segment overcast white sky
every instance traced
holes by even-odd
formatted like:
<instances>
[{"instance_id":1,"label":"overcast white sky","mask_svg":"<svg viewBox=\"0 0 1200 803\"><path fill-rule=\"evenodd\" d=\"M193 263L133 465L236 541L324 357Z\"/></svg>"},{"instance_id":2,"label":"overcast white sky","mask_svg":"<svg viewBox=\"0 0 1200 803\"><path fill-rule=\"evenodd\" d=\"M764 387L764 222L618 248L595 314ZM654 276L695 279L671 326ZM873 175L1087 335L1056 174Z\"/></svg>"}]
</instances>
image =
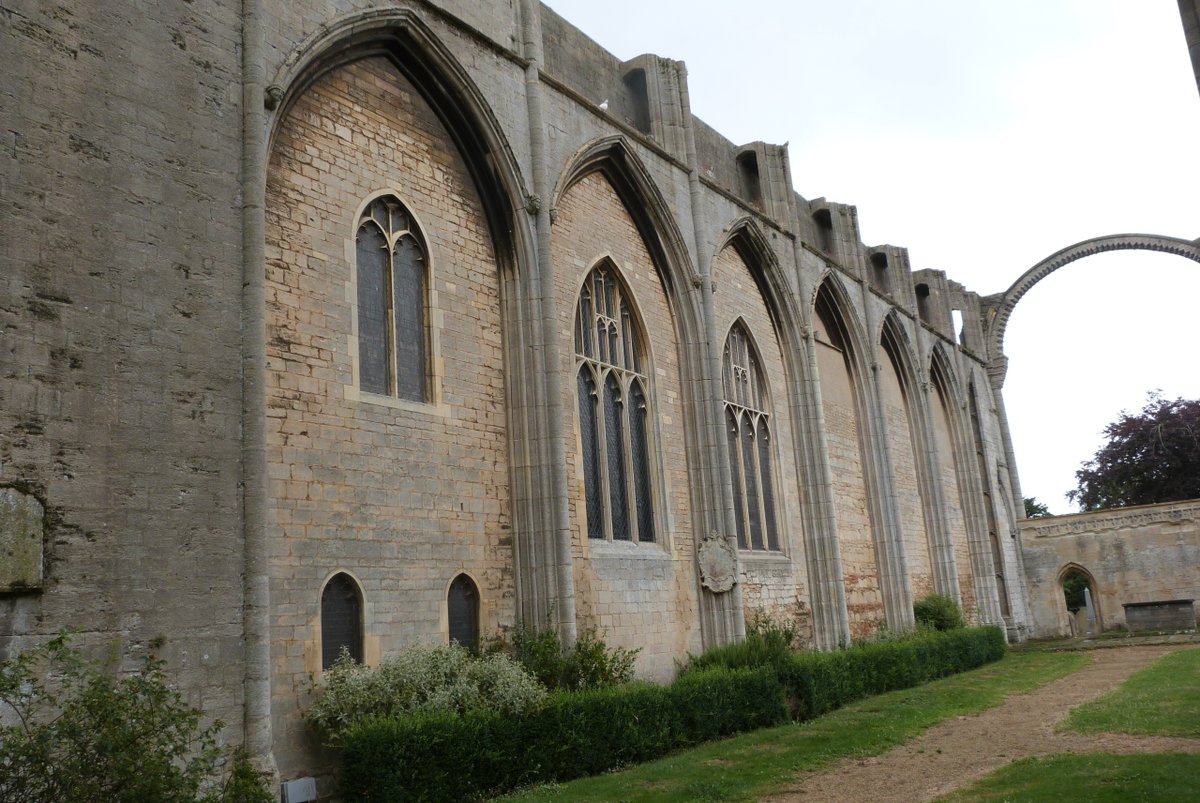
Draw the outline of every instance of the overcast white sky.
<instances>
[{"instance_id":1,"label":"overcast white sky","mask_svg":"<svg viewBox=\"0 0 1200 803\"><path fill-rule=\"evenodd\" d=\"M982 295L1003 291L1024 271L1058 249L1097 235L1142 232L1195 239L1200 233L1200 103L1175 0L740 0L736 3L705 0L548 0L551 7L623 60L648 51L687 62L693 112L734 142L789 142L797 192L857 205L864 242L908 247L915 268L937 268ZM1058 514L1076 510L1062 496L1075 485L1073 472L1103 444L1101 430L1124 410L1140 410L1148 390L1160 388L1167 397L1200 398L1197 346L1200 266L1180 257L1128 251L1082 259L1042 281L1018 304L1008 326L1005 347L1010 363L1005 396L1025 496L1036 496Z\"/></svg>"}]
</instances>

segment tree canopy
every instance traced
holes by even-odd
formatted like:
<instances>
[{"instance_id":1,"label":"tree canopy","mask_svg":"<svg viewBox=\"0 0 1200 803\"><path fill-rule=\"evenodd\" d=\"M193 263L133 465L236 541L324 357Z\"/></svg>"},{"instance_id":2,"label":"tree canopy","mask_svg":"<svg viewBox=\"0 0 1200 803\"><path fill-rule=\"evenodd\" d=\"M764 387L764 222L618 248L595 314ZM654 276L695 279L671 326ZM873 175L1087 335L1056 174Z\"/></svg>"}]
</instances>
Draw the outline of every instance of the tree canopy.
<instances>
[{"instance_id":1,"label":"tree canopy","mask_svg":"<svg viewBox=\"0 0 1200 803\"><path fill-rule=\"evenodd\" d=\"M1030 519L1048 517L1053 515L1050 511L1047 505L1037 500L1036 497L1024 497L1023 501L1024 503L1025 518Z\"/></svg>"},{"instance_id":2,"label":"tree canopy","mask_svg":"<svg viewBox=\"0 0 1200 803\"><path fill-rule=\"evenodd\" d=\"M1108 425L1103 432L1108 442L1076 472L1077 488L1067 494L1068 498L1079 503L1082 511L1176 501L1200 497L1200 400L1164 399L1156 392L1149 394L1145 407L1137 414L1123 412L1118 420Z\"/></svg>"}]
</instances>

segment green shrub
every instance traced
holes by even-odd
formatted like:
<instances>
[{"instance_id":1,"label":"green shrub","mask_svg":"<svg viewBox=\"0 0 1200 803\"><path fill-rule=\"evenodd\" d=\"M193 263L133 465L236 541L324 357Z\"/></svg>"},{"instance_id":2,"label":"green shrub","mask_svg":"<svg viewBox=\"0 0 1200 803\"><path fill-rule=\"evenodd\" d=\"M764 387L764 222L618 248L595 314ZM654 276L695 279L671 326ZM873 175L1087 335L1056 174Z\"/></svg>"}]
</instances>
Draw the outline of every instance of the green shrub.
<instances>
[{"instance_id":1,"label":"green shrub","mask_svg":"<svg viewBox=\"0 0 1200 803\"><path fill-rule=\"evenodd\" d=\"M681 670L681 674L714 667L737 668L776 666L793 656L798 629L793 621L775 619L761 610L756 610L747 625L746 639L709 649L698 656L690 655Z\"/></svg>"},{"instance_id":2,"label":"green shrub","mask_svg":"<svg viewBox=\"0 0 1200 803\"><path fill-rule=\"evenodd\" d=\"M507 653L546 688L552 690L560 689L577 690L603 688L626 683L632 679L634 662L640 649L631 650L619 647L608 647L592 627L580 632L573 647L567 648L563 646L556 630L551 628L535 629L522 624L513 629L508 643L499 641L494 648Z\"/></svg>"},{"instance_id":3,"label":"green shrub","mask_svg":"<svg viewBox=\"0 0 1200 803\"><path fill-rule=\"evenodd\" d=\"M906 638L858 646L830 653L797 653L782 670L781 679L802 720L815 717L864 697L913 686L980 666L1002 657L1006 649L1004 634L996 627L962 628L954 631L918 633Z\"/></svg>"},{"instance_id":4,"label":"green shrub","mask_svg":"<svg viewBox=\"0 0 1200 803\"><path fill-rule=\"evenodd\" d=\"M343 743L343 794L350 799L407 800L458 800L496 793L538 781L562 781L657 757L671 750L737 732L782 722L786 716L781 689L771 670L719 670L696 672L669 687L643 683L552 695L543 707L516 717L481 711L455 717L439 713L365 721L347 731Z\"/></svg>"},{"instance_id":5,"label":"green shrub","mask_svg":"<svg viewBox=\"0 0 1200 803\"><path fill-rule=\"evenodd\" d=\"M349 799L392 800L458 800L490 795L535 782L563 781L654 758L672 750L737 732L778 723L788 717L788 702L794 719L808 719L868 695L906 687L982 665L1003 655L1006 641L997 627L919 633L911 636L830 653L779 653L776 640L752 632L750 638L767 647L737 652L734 645L710 651L697 658L673 685L664 687L641 683L577 692L556 691L542 707L512 716L482 709L455 716L441 712L363 720L343 734L343 795ZM740 665L721 667L718 660Z\"/></svg>"},{"instance_id":6,"label":"green shrub","mask_svg":"<svg viewBox=\"0 0 1200 803\"><path fill-rule=\"evenodd\" d=\"M916 621L919 625L940 631L953 630L965 626L961 610L955 601L948 597L937 594L932 594L914 603L913 609Z\"/></svg>"},{"instance_id":7,"label":"green shrub","mask_svg":"<svg viewBox=\"0 0 1200 803\"><path fill-rule=\"evenodd\" d=\"M248 803L273 799L261 781L245 774L250 764L235 758L232 778L222 787L217 767L223 753L215 741L221 722L201 727L202 712L186 704L180 693L170 687L164 662L150 653L134 673L118 676L71 647L68 635L61 635L43 646L26 652L0 665L0 718L17 723L0 729L0 799L14 803L69 803L100 800L119 802L159 801Z\"/></svg>"},{"instance_id":8,"label":"green shrub","mask_svg":"<svg viewBox=\"0 0 1200 803\"><path fill-rule=\"evenodd\" d=\"M304 715L305 719L324 734L330 743L337 743L344 732L354 724L373 717L404 715L422 712L437 712L453 715L482 710L512 715L538 707L545 700L546 691L526 672L504 654L474 655L458 643L445 646L416 646L407 648L373 668L358 664L345 652L325 674L323 683L316 688L317 699Z\"/></svg>"},{"instance_id":9,"label":"green shrub","mask_svg":"<svg viewBox=\"0 0 1200 803\"><path fill-rule=\"evenodd\" d=\"M259 772L244 754L239 753L234 756L229 776L226 780L219 799L219 803L274 803L276 797L269 791L270 773Z\"/></svg>"}]
</instances>

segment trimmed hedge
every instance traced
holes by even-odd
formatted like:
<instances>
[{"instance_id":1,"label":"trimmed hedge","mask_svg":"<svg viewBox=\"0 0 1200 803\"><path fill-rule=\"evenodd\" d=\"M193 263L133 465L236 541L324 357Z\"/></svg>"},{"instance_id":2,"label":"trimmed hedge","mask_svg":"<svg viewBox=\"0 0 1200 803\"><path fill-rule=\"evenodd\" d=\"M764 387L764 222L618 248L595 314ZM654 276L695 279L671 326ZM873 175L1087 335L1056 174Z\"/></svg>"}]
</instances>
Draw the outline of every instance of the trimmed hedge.
<instances>
[{"instance_id":1,"label":"trimmed hedge","mask_svg":"<svg viewBox=\"0 0 1200 803\"><path fill-rule=\"evenodd\" d=\"M672 685L633 684L600 690L554 693L542 709L519 716L484 713L375 719L355 726L343 736L342 792L350 800L403 801L456 800L494 794L535 782L564 781L655 758L675 749L787 720L790 706L794 719L809 719L863 697L906 687L983 665L1005 654L1004 634L995 626L922 634L836 652L779 654L776 650L724 649L707 654L700 662L726 664L699 669L694 664Z\"/></svg>"},{"instance_id":2,"label":"trimmed hedge","mask_svg":"<svg viewBox=\"0 0 1200 803\"><path fill-rule=\"evenodd\" d=\"M733 670L719 669L694 673L669 686L637 683L608 689L556 693L541 710L519 717L496 714L436 715L378 719L354 727L345 734L343 745L342 791L351 800L455 800L499 792L534 782L570 779L600 773L622 765L648 760L674 749L785 721L788 713L776 674L767 668Z\"/></svg>"},{"instance_id":3,"label":"trimmed hedge","mask_svg":"<svg viewBox=\"0 0 1200 803\"><path fill-rule=\"evenodd\" d=\"M898 640L863 645L842 651L827 653L798 653L778 667L780 679L796 709L796 718L802 720L818 716L859 699L889 691L913 687L932 680L978 667L1002 657L1007 649L1004 634L997 626L915 634Z\"/></svg>"}]
</instances>

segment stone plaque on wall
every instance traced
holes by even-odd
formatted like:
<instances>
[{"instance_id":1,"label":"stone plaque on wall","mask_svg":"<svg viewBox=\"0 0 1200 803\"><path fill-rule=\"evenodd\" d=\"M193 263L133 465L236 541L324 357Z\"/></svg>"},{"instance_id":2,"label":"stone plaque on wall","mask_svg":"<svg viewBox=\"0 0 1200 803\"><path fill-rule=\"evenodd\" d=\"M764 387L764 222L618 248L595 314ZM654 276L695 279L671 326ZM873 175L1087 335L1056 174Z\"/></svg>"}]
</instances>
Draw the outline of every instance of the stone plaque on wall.
<instances>
[{"instance_id":1,"label":"stone plaque on wall","mask_svg":"<svg viewBox=\"0 0 1200 803\"><path fill-rule=\"evenodd\" d=\"M0 488L0 592L15 592L41 589L43 577L43 506L36 498L12 488Z\"/></svg>"}]
</instances>

